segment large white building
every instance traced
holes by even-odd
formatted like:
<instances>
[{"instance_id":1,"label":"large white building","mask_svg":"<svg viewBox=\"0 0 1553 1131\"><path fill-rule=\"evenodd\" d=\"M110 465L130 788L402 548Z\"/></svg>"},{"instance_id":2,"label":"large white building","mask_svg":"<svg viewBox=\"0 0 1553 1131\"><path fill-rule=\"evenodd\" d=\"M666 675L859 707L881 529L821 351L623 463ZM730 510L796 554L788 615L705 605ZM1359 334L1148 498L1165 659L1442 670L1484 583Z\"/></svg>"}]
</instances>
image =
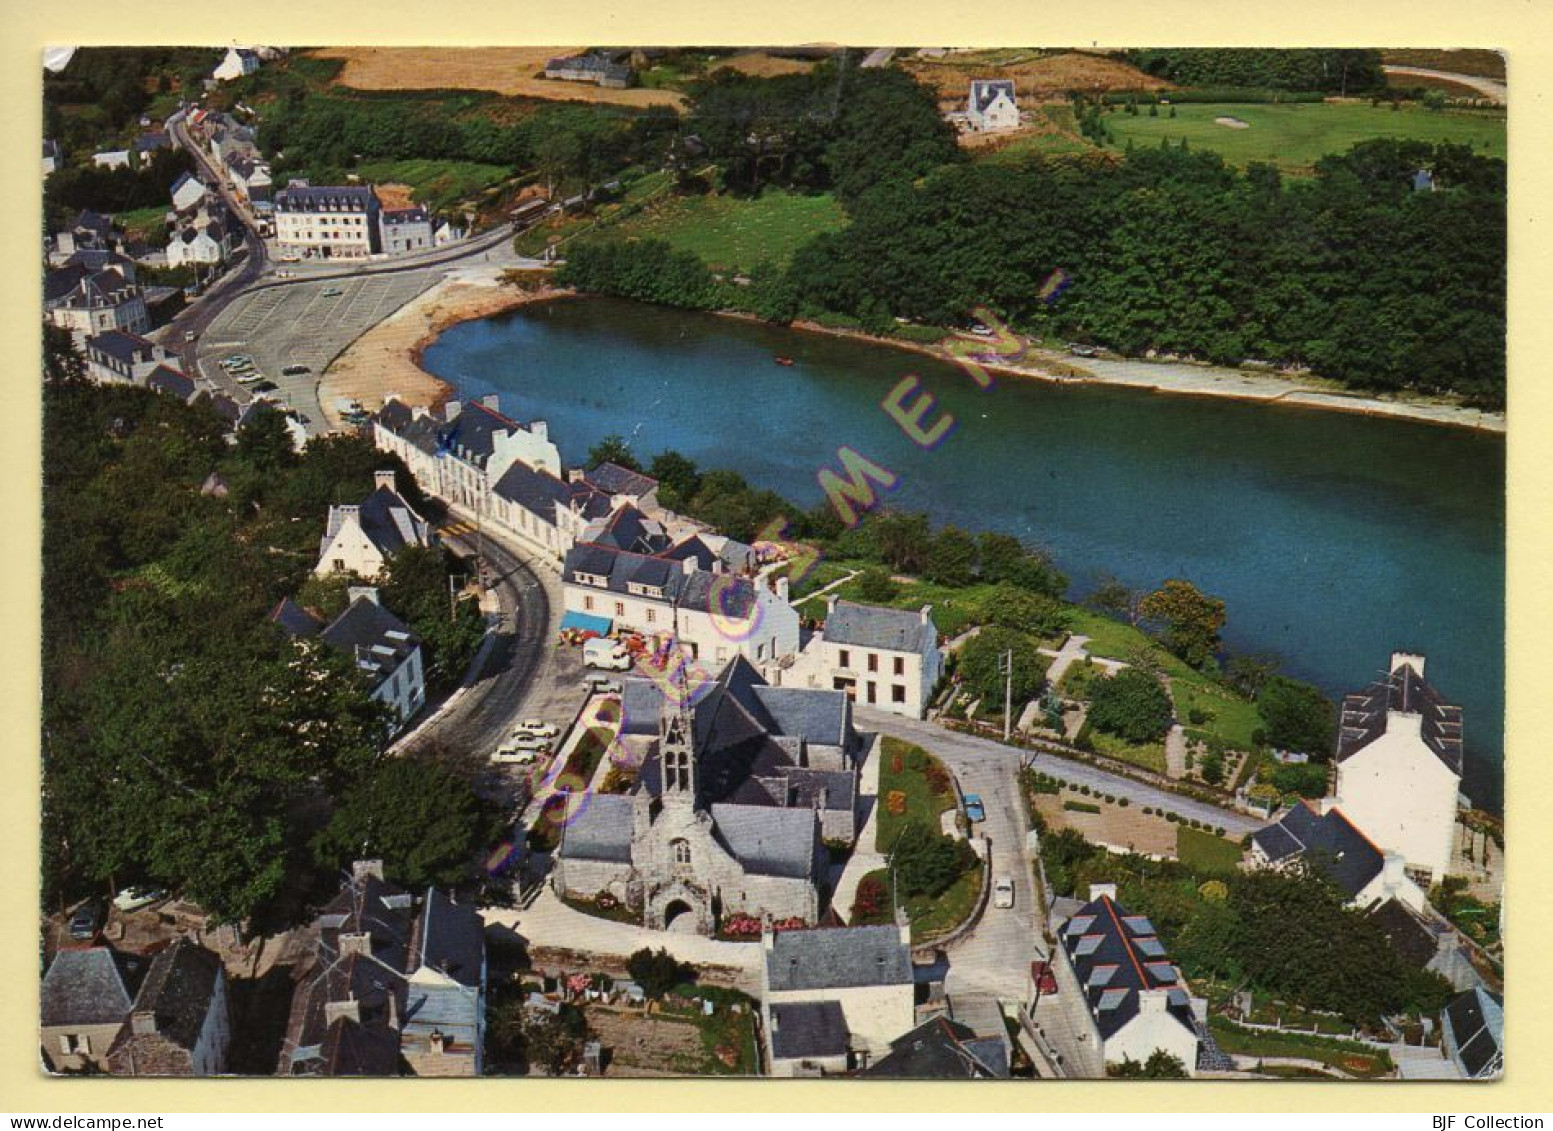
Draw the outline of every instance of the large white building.
<instances>
[{"instance_id":1,"label":"large white building","mask_svg":"<svg viewBox=\"0 0 1553 1131\"><path fill-rule=\"evenodd\" d=\"M861 604L829 597L824 630L809 645L820 650L818 673L810 666L809 677L820 685L846 691L854 700L896 714L921 719L945 665L938 643L938 631L931 617L931 605L914 611Z\"/></svg>"},{"instance_id":2,"label":"large white building","mask_svg":"<svg viewBox=\"0 0 1553 1131\"><path fill-rule=\"evenodd\" d=\"M311 186L307 181L294 179L276 195L274 213L275 237L280 254L322 258L363 258L380 251L379 204L373 189L365 186Z\"/></svg>"},{"instance_id":3,"label":"large white building","mask_svg":"<svg viewBox=\"0 0 1553 1131\"><path fill-rule=\"evenodd\" d=\"M1061 994L1076 994L1084 1006L1081 1016L1087 1021L1088 1033L1080 1039L1086 1054L1094 1053L1097 1064L1082 1065L1084 1075L1102 1076L1106 1065L1120 1065L1127 1059L1143 1064L1157 1050L1178 1058L1188 1075L1196 1075L1200 1035L1189 991L1147 917L1131 914L1115 902L1114 884L1093 884L1089 901L1060 926L1057 972Z\"/></svg>"},{"instance_id":4,"label":"large white building","mask_svg":"<svg viewBox=\"0 0 1553 1131\"><path fill-rule=\"evenodd\" d=\"M1395 652L1387 677L1344 699L1337 750L1336 801L1348 818L1384 851L1399 853L1424 888L1449 873L1460 799L1463 753L1462 708L1446 704L1434 687L1424 679L1425 657Z\"/></svg>"},{"instance_id":5,"label":"large white building","mask_svg":"<svg viewBox=\"0 0 1553 1131\"><path fill-rule=\"evenodd\" d=\"M229 82L256 72L261 68L261 59L253 49L229 47L226 55L212 72L212 78L218 82Z\"/></svg>"}]
</instances>

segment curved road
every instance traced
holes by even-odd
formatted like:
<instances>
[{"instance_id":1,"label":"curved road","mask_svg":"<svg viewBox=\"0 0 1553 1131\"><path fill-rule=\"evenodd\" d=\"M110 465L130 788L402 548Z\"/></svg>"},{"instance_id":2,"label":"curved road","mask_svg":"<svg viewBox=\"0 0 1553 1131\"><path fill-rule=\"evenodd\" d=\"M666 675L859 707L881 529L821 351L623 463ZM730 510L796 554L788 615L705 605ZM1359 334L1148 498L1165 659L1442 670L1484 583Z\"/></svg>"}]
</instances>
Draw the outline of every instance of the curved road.
<instances>
[{"instance_id":1,"label":"curved road","mask_svg":"<svg viewBox=\"0 0 1553 1131\"><path fill-rule=\"evenodd\" d=\"M1438 79L1465 86L1478 92L1488 99L1501 104L1507 103L1508 91L1506 82L1485 77L1419 67L1396 65L1384 65L1382 69L1388 76Z\"/></svg>"}]
</instances>

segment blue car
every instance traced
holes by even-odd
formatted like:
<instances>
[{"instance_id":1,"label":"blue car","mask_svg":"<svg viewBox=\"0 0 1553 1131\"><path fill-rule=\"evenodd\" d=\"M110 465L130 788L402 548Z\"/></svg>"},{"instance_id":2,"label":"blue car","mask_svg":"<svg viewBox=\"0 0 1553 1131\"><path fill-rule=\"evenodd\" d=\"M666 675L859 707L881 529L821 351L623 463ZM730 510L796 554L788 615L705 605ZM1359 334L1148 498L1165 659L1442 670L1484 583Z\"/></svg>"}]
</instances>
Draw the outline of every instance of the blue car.
<instances>
[{"instance_id":1,"label":"blue car","mask_svg":"<svg viewBox=\"0 0 1553 1131\"><path fill-rule=\"evenodd\" d=\"M965 794L964 801L966 814L971 822L984 822L986 815L982 800L978 794Z\"/></svg>"}]
</instances>

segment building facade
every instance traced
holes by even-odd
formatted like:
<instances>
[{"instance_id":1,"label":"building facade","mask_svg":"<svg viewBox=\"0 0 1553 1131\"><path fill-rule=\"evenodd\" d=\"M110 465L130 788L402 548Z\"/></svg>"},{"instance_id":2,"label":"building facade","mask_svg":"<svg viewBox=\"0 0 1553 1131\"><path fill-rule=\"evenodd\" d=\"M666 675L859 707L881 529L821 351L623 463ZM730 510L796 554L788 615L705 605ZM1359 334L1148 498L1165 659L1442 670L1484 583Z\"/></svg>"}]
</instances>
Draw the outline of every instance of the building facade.
<instances>
[{"instance_id":1,"label":"building facade","mask_svg":"<svg viewBox=\"0 0 1553 1131\"><path fill-rule=\"evenodd\" d=\"M320 578L335 573L351 573L368 580L379 578L390 557L408 545L428 546L433 543L429 524L418 515L396 490L396 473L392 470L381 470L374 473L374 491L359 504L343 504L331 506L314 573Z\"/></svg>"},{"instance_id":2,"label":"building facade","mask_svg":"<svg viewBox=\"0 0 1553 1131\"><path fill-rule=\"evenodd\" d=\"M827 599L827 615L823 631L817 638L821 654L819 677L827 686L845 691L856 701L907 717L922 718L945 667L929 605L915 611L885 608L831 598Z\"/></svg>"},{"instance_id":3,"label":"building facade","mask_svg":"<svg viewBox=\"0 0 1553 1131\"><path fill-rule=\"evenodd\" d=\"M280 253L306 257L329 258L364 258L381 250L377 196L369 186L312 186L306 181L294 179L276 195L274 213L275 237Z\"/></svg>"}]
</instances>

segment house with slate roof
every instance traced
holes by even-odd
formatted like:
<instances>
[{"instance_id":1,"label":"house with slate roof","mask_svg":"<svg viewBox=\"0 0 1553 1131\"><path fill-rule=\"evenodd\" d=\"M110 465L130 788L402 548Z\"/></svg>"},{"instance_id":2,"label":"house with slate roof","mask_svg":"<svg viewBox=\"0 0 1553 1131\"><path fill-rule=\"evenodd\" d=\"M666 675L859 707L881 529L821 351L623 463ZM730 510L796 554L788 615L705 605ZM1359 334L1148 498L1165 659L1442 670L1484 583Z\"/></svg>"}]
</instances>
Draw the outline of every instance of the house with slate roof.
<instances>
[{"instance_id":1,"label":"house with slate roof","mask_svg":"<svg viewBox=\"0 0 1553 1131\"><path fill-rule=\"evenodd\" d=\"M686 703L675 685L654 691L643 678L623 680L623 730L631 739L624 747L642 758L637 782L630 793L586 796L564 825L551 879L561 895L588 899L607 892L641 914L649 929L662 930L684 917L702 934L712 934L720 918L735 914L818 922L828 893L826 830L855 837L858 739L851 726L849 705L840 693L770 687L747 661L735 659Z\"/></svg>"},{"instance_id":2,"label":"house with slate roof","mask_svg":"<svg viewBox=\"0 0 1553 1131\"><path fill-rule=\"evenodd\" d=\"M563 480L543 466L532 466L520 459L513 461L495 482L490 493L491 516L500 527L542 555L543 560L558 570L568 550L580 539L589 525L609 515L612 501L609 496L582 480Z\"/></svg>"},{"instance_id":3,"label":"house with slate roof","mask_svg":"<svg viewBox=\"0 0 1553 1131\"><path fill-rule=\"evenodd\" d=\"M769 664L798 651L800 618L787 599L786 577L777 579L774 588L757 579L723 571L702 569L694 556L680 560L579 541L565 555L562 571L564 601L568 616L603 633L615 630L634 632L663 643L676 638L692 659L719 666L738 655L759 664Z\"/></svg>"},{"instance_id":4,"label":"house with slate roof","mask_svg":"<svg viewBox=\"0 0 1553 1131\"><path fill-rule=\"evenodd\" d=\"M558 57L548 60L542 73L546 79L587 83L610 88L624 88L630 85L634 73L628 63L618 61L606 52L590 52L572 56Z\"/></svg>"},{"instance_id":5,"label":"house with slate roof","mask_svg":"<svg viewBox=\"0 0 1553 1131\"><path fill-rule=\"evenodd\" d=\"M657 495L658 481L649 476L614 463L606 461L587 471L577 471L572 474L615 499L627 502L645 511L653 512L658 509Z\"/></svg>"},{"instance_id":6,"label":"house with slate roof","mask_svg":"<svg viewBox=\"0 0 1553 1131\"><path fill-rule=\"evenodd\" d=\"M993 132L1017 129L1021 123L1013 80L972 80L963 119L967 127L976 132Z\"/></svg>"},{"instance_id":7,"label":"house with slate roof","mask_svg":"<svg viewBox=\"0 0 1553 1131\"><path fill-rule=\"evenodd\" d=\"M186 403L190 402L196 394L195 383L180 371L165 364L158 364L145 378L146 387L164 395L171 396Z\"/></svg>"},{"instance_id":8,"label":"house with slate roof","mask_svg":"<svg viewBox=\"0 0 1553 1131\"><path fill-rule=\"evenodd\" d=\"M940 1016L931 1018L891 1042L889 1051L884 1057L861 1072L864 1077L908 1079L1004 1079L1009 1077L1008 1043L980 1037L969 1026L948 1017Z\"/></svg>"},{"instance_id":9,"label":"house with slate roof","mask_svg":"<svg viewBox=\"0 0 1553 1131\"><path fill-rule=\"evenodd\" d=\"M1400 853L1422 888L1443 878L1450 871L1463 768L1463 717L1461 707L1450 705L1424 677L1425 657L1395 652L1387 676L1343 700L1336 755L1337 771L1335 794L1345 815L1384 851Z\"/></svg>"},{"instance_id":10,"label":"house with slate roof","mask_svg":"<svg viewBox=\"0 0 1553 1131\"><path fill-rule=\"evenodd\" d=\"M275 197L275 227L277 247L281 255L324 258L364 258L381 250L378 199L371 186L313 186L305 180L293 179Z\"/></svg>"},{"instance_id":11,"label":"house with slate roof","mask_svg":"<svg viewBox=\"0 0 1553 1131\"><path fill-rule=\"evenodd\" d=\"M409 545L428 546L432 544L431 528L396 491L396 472L390 469L375 472L375 489L360 504L338 504L330 507L325 533L320 542L320 557L313 573L320 578L334 573L349 572L370 580L379 577L387 561L400 550Z\"/></svg>"},{"instance_id":12,"label":"house with slate roof","mask_svg":"<svg viewBox=\"0 0 1553 1131\"><path fill-rule=\"evenodd\" d=\"M54 324L71 330L79 344L92 335L112 330L122 330L134 334L142 334L150 330L150 318L139 286L116 267L83 274L70 290L53 302L45 302L47 315Z\"/></svg>"},{"instance_id":13,"label":"house with slate roof","mask_svg":"<svg viewBox=\"0 0 1553 1131\"><path fill-rule=\"evenodd\" d=\"M76 1072L89 1068L107 1071L109 1050L124 1028L150 960L105 946L59 951L43 979L40 992L40 1036L43 1061L50 1072Z\"/></svg>"},{"instance_id":14,"label":"house with slate roof","mask_svg":"<svg viewBox=\"0 0 1553 1131\"><path fill-rule=\"evenodd\" d=\"M1250 861L1253 867L1287 868L1300 861L1328 878L1360 909L1396 899L1415 911L1422 911L1426 902L1425 892L1407 875L1402 855L1384 851L1339 808L1333 798L1317 801L1306 800L1294 806L1276 823L1264 827L1253 834Z\"/></svg>"},{"instance_id":15,"label":"house with slate roof","mask_svg":"<svg viewBox=\"0 0 1553 1131\"><path fill-rule=\"evenodd\" d=\"M176 362L166 350L137 334L119 330L108 330L85 339L85 350L88 375L94 380L105 383L144 384L151 372L160 367L176 366Z\"/></svg>"},{"instance_id":16,"label":"house with slate roof","mask_svg":"<svg viewBox=\"0 0 1553 1131\"><path fill-rule=\"evenodd\" d=\"M1103 1076L1105 1067L1129 1059L1142 1063L1159 1049L1179 1059L1189 1076L1197 1073L1202 1026L1185 984L1148 917L1132 914L1115 902L1115 885L1093 884L1089 901L1060 927L1057 969L1062 994L1075 994L1084 1005L1089 1028L1087 1040L1081 1039L1080 1048L1094 1051L1097 1063L1082 1066L1086 1076Z\"/></svg>"},{"instance_id":17,"label":"house with slate roof","mask_svg":"<svg viewBox=\"0 0 1553 1131\"><path fill-rule=\"evenodd\" d=\"M392 255L429 249L434 246L434 218L423 204L403 208L384 209L379 213L380 233L380 245L385 253Z\"/></svg>"},{"instance_id":18,"label":"house with slate roof","mask_svg":"<svg viewBox=\"0 0 1553 1131\"><path fill-rule=\"evenodd\" d=\"M896 924L782 931L764 930L762 937L762 1022L772 1076L829 1075L860 1068L889 1055L892 1042L915 1026L915 980L910 954L910 926L901 915Z\"/></svg>"},{"instance_id":19,"label":"house with slate roof","mask_svg":"<svg viewBox=\"0 0 1553 1131\"><path fill-rule=\"evenodd\" d=\"M370 683L370 697L392 708L398 731L426 704L422 640L403 621L381 605L377 588L352 586L348 591L350 605L333 621L327 624L288 598L282 600L271 613L269 619L295 640L317 639L350 657Z\"/></svg>"},{"instance_id":20,"label":"house with slate roof","mask_svg":"<svg viewBox=\"0 0 1553 1131\"><path fill-rule=\"evenodd\" d=\"M321 910L314 924L316 943L301 963L277 1070L281 1076L479 1076L482 1071L486 974L483 923L475 909L432 887L418 899L410 891L385 880L381 860L356 861L339 894Z\"/></svg>"},{"instance_id":21,"label":"house with slate roof","mask_svg":"<svg viewBox=\"0 0 1553 1131\"><path fill-rule=\"evenodd\" d=\"M219 956L185 937L153 958L129 1013L129 1021L108 1052L109 1071L116 1075L151 1076L211 1076L225 1073L231 1034L226 976Z\"/></svg>"},{"instance_id":22,"label":"house with slate roof","mask_svg":"<svg viewBox=\"0 0 1553 1131\"><path fill-rule=\"evenodd\" d=\"M173 211L180 213L193 212L207 197L207 189L204 183L188 171L179 176L170 188L170 195Z\"/></svg>"},{"instance_id":23,"label":"house with slate roof","mask_svg":"<svg viewBox=\"0 0 1553 1131\"><path fill-rule=\"evenodd\" d=\"M1503 1071L1503 1036L1504 1030L1503 997L1479 987L1453 998L1442 1014L1443 1043L1447 1057L1456 1065L1463 1078L1470 1080L1488 1080L1497 1078Z\"/></svg>"},{"instance_id":24,"label":"house with slate roof","mask_svg":"<svg viewBox=\"0 0 1553 1131\"><path fill-rule=\"evenodd\" d=\"M944 669L944 659L939 647L939 633L931 615L931 605L916 611L881 607L841 600L832 596L827 599L827 613L823 631L812 638L806 652L817 651L806 666L810 683L845 691L851 698L886 711L914 718L922 718Z\"/></svg>"}]
</instances>

